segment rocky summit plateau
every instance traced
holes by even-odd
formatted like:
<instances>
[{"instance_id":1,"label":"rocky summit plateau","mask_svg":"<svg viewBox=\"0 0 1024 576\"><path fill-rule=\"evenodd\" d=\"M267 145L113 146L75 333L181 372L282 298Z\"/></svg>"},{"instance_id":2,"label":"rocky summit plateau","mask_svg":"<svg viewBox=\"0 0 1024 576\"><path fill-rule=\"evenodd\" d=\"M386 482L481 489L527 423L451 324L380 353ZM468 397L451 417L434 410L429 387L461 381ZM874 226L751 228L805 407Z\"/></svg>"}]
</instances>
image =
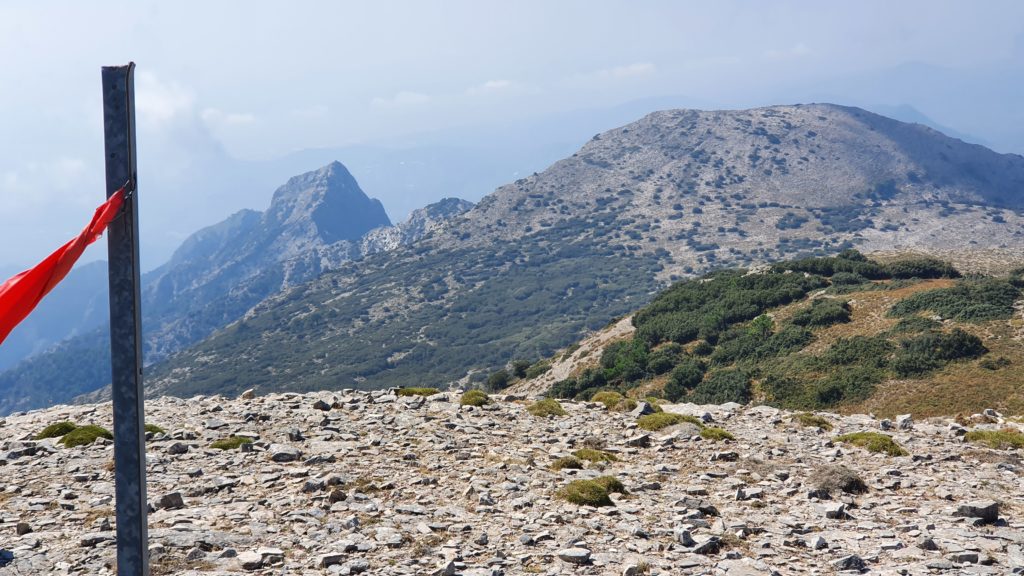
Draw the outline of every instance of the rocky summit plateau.
<instances>
[{"instance_id":1,"label":"rocky summit plateau","mask_svg":"<svg viewBox=\"0 0 1024 576\"><path fill-rule=\"evenodd\" d=\"M150 548L153 574L434 574L438 575L591 574L999 574L1024 573L1024 469L1017 451L998 450L1020 438L1021 423L992 411L952 419L797 413L761 406L638 403L631 412L612 411L600 402L536 402L522 396L462 396L456 391L413 390L353 391L154 399L147 404L147 422L152 425L147 444ZM113 574L115 561L112 445L95 426L111 428L110 404L56 407L0 418L0 574Z\"/></svg>"}]
</instances>

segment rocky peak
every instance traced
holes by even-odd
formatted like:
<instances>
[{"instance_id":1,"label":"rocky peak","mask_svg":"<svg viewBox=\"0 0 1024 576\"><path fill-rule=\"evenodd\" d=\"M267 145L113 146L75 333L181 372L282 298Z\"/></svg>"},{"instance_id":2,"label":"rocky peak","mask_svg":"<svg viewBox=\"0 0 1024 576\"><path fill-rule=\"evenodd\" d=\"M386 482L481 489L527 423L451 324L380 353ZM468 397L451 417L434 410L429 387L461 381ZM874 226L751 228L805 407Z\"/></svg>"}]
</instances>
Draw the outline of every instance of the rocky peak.
<instances>
[{"instance_id":1,"label":"rocky peak","mask_svg":"<svg viewBox=\"0 0 1024 576\"><path fill-rule=\"evenodd\" d=\"M366 196L350 172L340 162L336 161L322 168L292 178L274 193L272 203L266 214L267 224L272 228L278 227L304 232L301 236L315 237L327 245L342 240L357 240L367 232L377 227L390 225L390 221L380 201Z\"/></svg>"}]
</instances>

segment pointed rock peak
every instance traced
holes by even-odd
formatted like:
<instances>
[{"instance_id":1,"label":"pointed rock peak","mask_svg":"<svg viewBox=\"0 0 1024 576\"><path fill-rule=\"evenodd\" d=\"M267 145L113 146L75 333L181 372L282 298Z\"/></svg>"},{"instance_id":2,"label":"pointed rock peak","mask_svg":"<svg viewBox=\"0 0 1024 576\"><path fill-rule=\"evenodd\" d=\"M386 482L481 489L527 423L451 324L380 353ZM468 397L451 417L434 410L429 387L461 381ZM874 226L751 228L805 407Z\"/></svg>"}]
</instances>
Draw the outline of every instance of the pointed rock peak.
<instances>
[{"instance_id":1,"label":"pointed rock peak","mask_svg":"<svg viewBox=\"0 0 1024 576\"><path fill-rule=\"evenodd\" d=\"M325 242L330 243L340 240L356 240L373 228L390 225L390 221L380 202L367 196L361 189L355 179L342 163L336 161L319 169L292 178L275 192L267 217L271 224L312 227L314 232Z\"/></svg>"},{"instance_id":2,"label":"pointed rock peak","mask_svg":"<svg viewBox=\"0 0 1024 576\"><path fill-rule=\"evenodd\" d=\"M443 198L443 199L419 209L413 211L410 215L408 221L412 221L428 219L441 219L450 217L461 214L471 209L475 205L472 202L457 198Z\"/></svg>"}]
</instances>

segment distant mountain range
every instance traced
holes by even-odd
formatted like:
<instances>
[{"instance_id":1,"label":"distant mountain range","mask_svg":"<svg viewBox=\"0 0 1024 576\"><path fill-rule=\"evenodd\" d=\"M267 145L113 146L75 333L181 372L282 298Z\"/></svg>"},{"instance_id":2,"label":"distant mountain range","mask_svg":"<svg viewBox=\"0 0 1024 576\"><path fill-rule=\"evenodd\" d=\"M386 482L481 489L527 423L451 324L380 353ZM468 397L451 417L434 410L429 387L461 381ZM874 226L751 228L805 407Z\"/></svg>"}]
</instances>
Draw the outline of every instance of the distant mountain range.
<instances>
[{"instance_id":1,"label":"distant mountain range","mask_svg":"<svg viewBox=\"0 0 1024 576\"><path fill-rule=\"evenodd\" d=\"M267 212L244 211L189 238L168 263L145 277L147 359L150 394L235 393L247 388L293 390L477 381L514 358L540 358L641 305L672 280L729 265L748 265L808 253L828 253L855 246L864 250L1020 248L1023 243L1024 159L964 143L921 125L906 124L854 108L823 104L726 111L673 110L651 114L629 125L597 135L578 152L543 171L502 186L471 209L469 203L449 199L418 212L407 222L390 228L383 210L360 191L346 168L336 163L293 179L277 191ZM60 402L103 385L107 375L100 337L75 338L0 375L0 412Z\"/></svg>"},{"instance_id":2,"label":"distant mountain range","mask_svg":"<svg viewBox=\"0 0 1024 576\"><path fill-rule=\"evenodd\" d=\"M1020 248L1024 243L1024 159L955 140L924 126L903 123L854 108L822 104L729 111L675 110L655 113L624 127L600 134L576 153L545 170L502 187L415 244L346 265L260 303L239 322L153 368L149 381L151 394L236 393L251 386L264 390L302 390L476 381L514 358L544 358L582 334L642 305L671 280L730 265L748 265L811 253L830 253L854 246L868 251Z\"/></svg>"},{"instance_id":3,"label":"distant mountain range","mask_svg":"<svg viewBox=\"0 0 1024 576\"><path fill-rule=\"evenodd\" d=\"M270 295L309 280L345 262L412 242L430 231L436 222L468 209L473 204L450 198L414 212L406 222L392 226L380 202L367 197L347 169L336 161L319 170L294 177L276 191L267 212L243 210L216 225L204 229L189 237L166 264L143 276L144 341L147 364L165 358L241 317L247 310ZM0 413L71 400L73 396L99 388L109 381L106 291L106 269L102 262L84 267L96 277L97 286L87 286L80 271L69 285L83 295L78 299L55 293L53 302L62 303L56 311L51 304L43 319L56 315L65 321L90 313L81 325L90 329L62 343L50 351L32 357L0 375ZM102 295L102 303L81 300ZM103 314L98 318L91 314L96 309Z\"/></svg>"}]
</instances>

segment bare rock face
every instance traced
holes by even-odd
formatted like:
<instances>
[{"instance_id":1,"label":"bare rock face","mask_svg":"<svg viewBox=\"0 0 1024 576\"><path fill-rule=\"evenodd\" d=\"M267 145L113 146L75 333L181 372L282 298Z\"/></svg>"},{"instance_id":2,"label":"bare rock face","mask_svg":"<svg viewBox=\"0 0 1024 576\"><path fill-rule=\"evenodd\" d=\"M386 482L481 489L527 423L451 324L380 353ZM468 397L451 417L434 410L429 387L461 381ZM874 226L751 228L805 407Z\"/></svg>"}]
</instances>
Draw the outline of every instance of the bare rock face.
<instances>
[{"instance_id":1,"label":"bare rock face","mask_svg":"<svg viewBox=\"0 0 1024 576\"><path fill-rule=\"evenodd\" d=\"M147 445L148 490L154 497L149 525L153 572L167 574L528 574L549 571L591 575L657 573L798 574L818 571L927 574L932 572L1009 574L1024 568L1024 474L1003 452L964 444L943 419L920 420L910 429L891 431L910 456L888 457L834 442L815 428L800 428L784 410L770 423L759 407L663 405L669 412L706 414L736 437L732 442L656 433L635 442L635 417L586 403L562 402L567 416L538 418L528 413L524 402L497 400L484 409L459 406L457 391L414 399L385 392L334 391L311 394L275 394L226 400L222 397L164 398L148 402L146 420L173 432L154 436ZM108 443L66 448L39 441L36 451L24 451L22 440L57 420L111 426L110 404L52 408L8 417L0 428L0 574L113 574L115 551L112 450ZM620 481L628 495L613 494L602 506L570 503L562 492L571 481ZM550 464L584 447L598 445L615 459L577 469L553 470ZM814 493L823 469L834 470L828 477L857 475L865 483L856 490ZM828 415L836 435L878 427L869 416ZM247 450L210 448L213 442L234 435L253 439ZM1020 425L1010 421L978 424L983 430ZM185 443L189 450L171 455L168 446Z\"/></svg>"}]
</instances>

